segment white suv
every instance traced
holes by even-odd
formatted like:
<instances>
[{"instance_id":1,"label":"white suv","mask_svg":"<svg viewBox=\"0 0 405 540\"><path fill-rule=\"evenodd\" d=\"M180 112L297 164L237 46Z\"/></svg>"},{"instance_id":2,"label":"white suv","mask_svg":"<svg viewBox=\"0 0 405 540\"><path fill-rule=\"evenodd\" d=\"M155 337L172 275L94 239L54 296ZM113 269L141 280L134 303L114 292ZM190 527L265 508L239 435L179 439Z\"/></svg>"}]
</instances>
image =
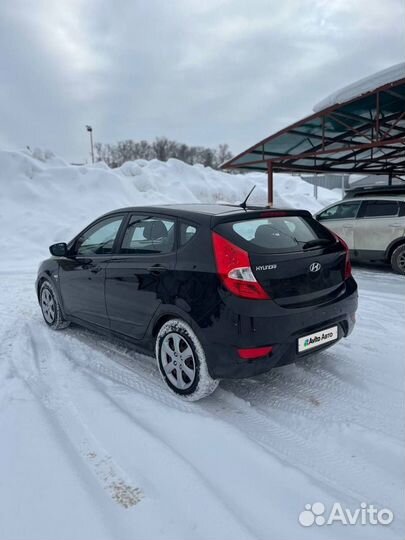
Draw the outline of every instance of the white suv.
<instances>
[{"instance_id":1,"label":"white suv","mask_svg":"<svg viewBox=\"0 0 405 540\"><path fill-rule=\"evenodd\" d=\"M352 260L365 261L382 261L390 264L395 272L405 274L405 190L386 190L371 189L367 190L354 191L341 201L328 206L316 214L315 218L342 238L348 245Z\"/></svg>"}]
</instances>

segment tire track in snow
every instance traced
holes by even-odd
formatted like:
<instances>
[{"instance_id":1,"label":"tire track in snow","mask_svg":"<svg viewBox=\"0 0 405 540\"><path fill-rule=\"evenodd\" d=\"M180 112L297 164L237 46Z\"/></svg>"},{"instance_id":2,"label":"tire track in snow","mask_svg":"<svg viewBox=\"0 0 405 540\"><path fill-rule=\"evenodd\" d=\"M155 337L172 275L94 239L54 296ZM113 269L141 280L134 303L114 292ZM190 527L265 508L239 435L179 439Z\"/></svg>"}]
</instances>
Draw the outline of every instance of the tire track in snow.
<instances>
[{"instance_id":1,"label":"tire track in snow","mask_svg":"<svg viewBox=\"0 0 405 540\"><path fill-rule=\"evenodd\" d=\"M67 332L61 333L50 333L48 328L40 326L35 330L41 342L49 337L55 357L63 357L73 366L78 365L84 369L72 373L73 377L86 377L97 391L98 395L102 396L129 418L132 423L132 428L140 432L141 438L147 438L159 446L157 453L164 451L170 454L170 461L178 464L178 470L186 470L195 477L196 481L194 489L196 493L201 492L206 500L212 501L213 507L210 513L219 512L218 519L224 520L228 518L234 521L241 530L245 539L259 538L259 531L254 531L254 526L242 518L242 512L236 513L228 503L226 499L218 496L219 487L206 478L187 457L183 455L167 441L157 436L140 417L136 418L131 411L122 404L99 384L95 373L115 382L125 385L163 404L179 411L196 414L195 408L190 404L170 395L159 379L156 385L147 377L145 378L132 371L128 373L130 369L115 365L113 360L107 359L107 362L112 362L112 366L107 366L102 362L106 360L105 355L100 355L99 351L85 346L78 350L75 341L70 339ZM176 490L181 489L182 484L186 485L189 480L181 480L176 486ZM117 353L107 345L103 349L112 353ZM172 509L174 513L178 510L176 501ZM44 360L45 370L49 363ZM207 417L211 415L202 414ZM170 514L167 519L171 519Z\"/></svg>"},{"instance_id":2,"label":"tire track in snow","mask_svg":"<svg viewBox=\"0 0 405 540\"><path fill-rule=\"evenodd\" d=\"M391 526L393 530L403 531L405 524L401 503L402 497L401 489L392 494L392 486L383 484L368 473L369 469L366 461L353 467L341 452L337 452L335 447L332 451L323 447L317 438L311 445L311 438L305 437L305 433L299 433L288 429L285 424L288 420L288 416L280 419L282 423L278 422L228 391L219 389L215 397L225 405L219 408L207 400L204 406L208 409L215 407L215 414L220 418L238 428L252 440L261 445L283 462L302 471L329 491L335 493L338 501L347 503L356 507L361 502L373 503L380 508L387 506L395 512L395 521ZM375 494L374 498L370 501L370 493Z\"/></svg>"},{"instance_id":3,"label":"tire track in snow","mask_svg":"<svg viewBox=\"0 0 405 540\"><path fill-rule=\"evenodd\" d=\"M104 338L87 330L67 329L62 336L64 343L63 349L70 361L86 369L91 373L97 373L109 379L123 384L165 405L183 412L204 414L201 411L197 411L193 404L179 399L168 391L162 381L157 368L151 358L131 350L131 352L123 345L108 341ZM77 352L77 341L81 341L81 348L78 357ZM55 343L56 347L60 347L60 343Z\"/></svg>"},{"instance_id":4,"label":"tire track in snow","mask_svg":"<svg viewBox=\"0 0 405 540\"><path fill-rule=\"evenodd\" d=\"M249 523L243 517L243 508L239 508L237 512L229 505L226 497L222 492L220 484L213 484L211 480L202 474L202 473L184 453L180 447L175 447L160 434L148 424L142 420L142 416L135 414L134 410L128 408L124 402L123 396L119 395L113 395L109 388L101 388L99 383L86 367L87 377L94 388L101 394L116 408L129 419L135 429L141 432L142 437L146 437L157 445L161 454L162 450L170 455L170 459L173 464L177 462L183 470L189 471L200 482L194 486L194 490L203 491L207 491L210 501L212 501L217 509L222 507L221 514L221 519L225 520L227 515L236 521L240 527L244 529L245 538L260 538L261 530L254 530L254 523ZM181 483L176 485L176 491L179 491ZM178 502L174 502L174 509L178 507ZM232 500L232 505L236 506L236 501ZM167 390L163 386L162 393ZM167 502L165 506L171 503ZM211 415L203 415L208 417Z\"/></svg>"},{"instance_id":5,"label":"tire track in snow","mask_svg":"<svg viewBox=\"0 0 405 540\"><path fill-rule=\"evenodd\" d=\"M350 373L352 381L348 381L344 373L339 372L339 362L336 353L320 360L315 360L310 364L297 364L289 369L279 369L254 380L257 384L251 393L251 383L247 384L240 383L235 389L235 394L241 398L249 400L257 407L262 410L264 405L269 406L274 410L278 410L311 420L311 424L305 426L316 432L321 422L326 426L331 419L330 415L322 419L323 404L327 404L329 408L333 405L333 423L338 424L344 424L353 423L391 438L402 444L405 437L405 427L401 421L403 414L402 394L398 391L391 395L391 404L392 422L388 424L384 409L386 397L380 390L378 385L370 385L363 372L363 381L358 373ZM233 387L232 383L225 383L224 388ZM316 407L303 406L312 402ZM353 384L353 380L357 380L357 384ZM335 364L329 363L336 360Z\"/></svg>"},{"instance_id":6,"label":"tire track in snow","mask_svg":"<svg viewBox=\"0 0 405 540\"><path fill-rule=\"evenodd\" d=\"M340 499L354 505L364 500L382 507L390 504L394 510L400 497L392 496L392 486L381 486L380 482L367 474L367 462L351 464L347 455L320 447L317 439L314 445L305 427L301 430L290 429L287 425L288 415L272 419L263 411L235 395L232 391L220 389L208 399L198 403L190 404L170 395L164 386L157 371L152 369L150 363L145 364L141 355L127 353L118 345L109 345L101 338L89 348L87 331L82 346L90 349L78 359L74 357L75 351L69 351L68 356L72 362L77 363L83 367L126 385L178 410L212 416L237 429L283 462L301 471L338 495ZM351 400L355 399L358 393L350 390L348 395ZM106 367L104 351L108 352L110 364ZM318 430L324 429L325 423L318 420ZM369 500L369 493L379 494L373 501ZM330 391L330 382L324 385L326 392ZM397 515L401 515L401 509L397 508ZM133 363L138 357L139 363Z\"/></svg>"},{"instance_id":7,"label":"tire track in snow","mask_svg":"<svg viewBox=\"0 0 405 540\"><path fill-rule=\"evenodd\" d=\"M51 372L49 360L52 356L52 351L47 340L41 339L39 351L37 340L29 324L25 324L17 331L13 341L12 352L13 364L19 375L28 385L34 394L46 408L56 417L58 424L82 459L86 467L90 469L97 481L115 502L125 508L133 507L140 502L143 497L143 493L100 444L82 420L79 413L67 396L58 382L57 375ZM32 356L26 353L32 351ZM41 337L44 337L45 333L41 333Z\"/></svg>"},{"instance_id":8,"label":"tire track in snow","mask_svg":"<svg viewBox=\"0 0 405 540\"><path fill-rule=\"evenodd\" d=\"M254 442L283 462L303 472L324 487L336 494L337 500L344 501L355 506L361 501L366 500L375 504L380 507L387 506L387 501L395 511L396 505L391 496L392 486L381 487L379 482L368 478L366 459L362 464L358 463L348 471L348 456L317 447L318 441L313 445L307 434L295 432L267 416L264 412L228 391L220 389L208 399L192 405L179 401L176 397L160 395L166 390L162 383L155 384L150 373L147 379L138 376L143 369L141 356L138 371L134 371L134 356L121 351L119 347L107 346L106 348L119 362L120 366L114 365L107 367L97 362L96 371L102 375L142 392L149 384L154 387L153 391L148 390L146 395L159 399L179 410L212 416L237 429ZM378 494L378 498L369 501L369 493ZM399 518L392 528L400 527L403 522ZM85 363L79 362L84 368L91 369ZM288 423L288 415L280 420ZM396 511L397 516L402 515L399 507ZM131 410L126 412L131 416ZM360 485L364 489L357 489ZM349 482L345 479L350 478Z\"/></svg>"}]
</instances>

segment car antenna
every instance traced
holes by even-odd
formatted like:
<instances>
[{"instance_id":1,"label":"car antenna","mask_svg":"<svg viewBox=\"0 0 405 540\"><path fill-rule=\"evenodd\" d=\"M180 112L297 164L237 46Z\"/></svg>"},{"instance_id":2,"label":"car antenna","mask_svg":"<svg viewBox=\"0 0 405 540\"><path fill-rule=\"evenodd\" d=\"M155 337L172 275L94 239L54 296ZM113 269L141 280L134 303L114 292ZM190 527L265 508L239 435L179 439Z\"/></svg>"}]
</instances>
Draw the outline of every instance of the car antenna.
<instances>
[{"instance_id":1,"label":"car antenna","mask_svg":"<svg viewBox=\"0 0 405 540\"><path fill-rule=\"evenodd\" d=\"M244 209L246 209L247 205L247 202L250 196L256 187L256 185L255 184L249 192L245 199L239 206Z\"/></svg>"}]
</instances>

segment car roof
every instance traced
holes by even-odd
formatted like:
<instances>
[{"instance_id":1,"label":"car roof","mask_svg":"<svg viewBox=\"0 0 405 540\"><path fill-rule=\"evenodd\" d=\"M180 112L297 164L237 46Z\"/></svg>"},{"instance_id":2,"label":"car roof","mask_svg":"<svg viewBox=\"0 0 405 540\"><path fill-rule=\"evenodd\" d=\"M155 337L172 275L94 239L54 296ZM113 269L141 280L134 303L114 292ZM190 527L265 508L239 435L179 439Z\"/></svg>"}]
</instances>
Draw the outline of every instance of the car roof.
<instances>
[{"instance_id":1,"label":"car roof","mask_svg":"<svg viewBox=\"0 0 405 540\"><path fill-rule=\"evenodd\" d=\"M390 195L405 195L405 183L395 184L394 185L379 183L371 185L366 185L357 187L350 185L346 190L347 196L359 196L371 194Z\"/></svg>"},{"instance_id":2,"label":"car roof","mask_svg":"<svg viewBox=\"0 0 405 540\"><path fill-rule=\"evenodd\" d=\"M209 220L213 217L218 216L233 216L251 214L266 210L283 211L290 213L295 210L281 208L255 207L251 206L244 209L238 205L224 204L215 204L191 203L189 204L171 204L144 206L140 206L128 207L115 210L104 215L103 217L114 214L126 212L159 213L177 217L192 218L192 217ZM298 210L298 212L303 212Z\"/></svg>"},{"instance_id":3,"label":"car roof","mask_svg":"<svg viewBox=\"0 0 405 540\"><path fill-rule=\"evenodd\" d=\"M405 195L393 195L395 194L390 195L370 194L366 194L368 195L355 196L357 197L349 196L346 197L341 201L338 202L358 202L364 200L374 200L405 201Z\"/></svg>"},{"instance_id":4,"label":"car roof","mask_svg":"<svg viewBox=\"0 0 405 540\"><path fill-rule=\"evenodd\" d=\"M159 205L137 206L123 208L112 211L115 212L134 212L138 211L147 212L151 211L154 212L158 211L172 214L193 213L197 214L216 215L233 212L239 212L244 210L240 206L228 204L215 204L193 203L186 204L167 204Z\"/></svg>"},{"instance_id":5,"label":"car roof","mask_svg":"<svg viewBox=\"0 0 405 540\"><path fill-rule=\"evenodd\" d=\"M379 198L387 196L390 197L395 197L399 200L405 200L405 185L375 185L373 186L365 186L357 188L352 188L346 189L346 191L344 199L360 198L369 197L375 197Z\"/></svg>"}]
</instances>

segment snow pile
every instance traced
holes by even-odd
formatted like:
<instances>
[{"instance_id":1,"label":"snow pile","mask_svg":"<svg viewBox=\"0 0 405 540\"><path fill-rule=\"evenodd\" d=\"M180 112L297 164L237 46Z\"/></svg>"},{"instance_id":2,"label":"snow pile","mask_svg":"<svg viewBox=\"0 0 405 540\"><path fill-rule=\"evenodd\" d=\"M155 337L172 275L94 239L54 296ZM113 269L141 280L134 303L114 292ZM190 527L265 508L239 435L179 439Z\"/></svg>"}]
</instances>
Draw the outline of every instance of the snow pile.
<instances>
[{"instance_id":1,"label":"snow pile","mask_svg":"<svg viewBox=\"0 0 405 540\"><path fill-rule=\"evenodd\" d=\"M405 63L400 63L361 79L341 89L334 92L314 106L312 111L316 112L321 111L336 104L343 103L363 94L371 91L383 85L405 78Z\"/></svg>"},{"instance_id":2,"label":"snow pile","mask_svg":"<svg viewBox=\"0 0 405 540\"><path fill-rule=\"evenodd\" d=\"M263 173L253 173L242 175L231 175L198 165L191 166L173 158L167 162L138 160L126 163L118 169L111 169L104 163L98 163L93 166L72 166L48 151L37 150L32 153L0 151L0 186L2 197L2 210L0 218L0 228L4 232L2 242L3 252L2 265L12 265L16 261L27 261L32 267L32 260L36 263L48 254L48 245L58 241L68 241L92 220L104 213L117 208L129 206L172 203L224 202L239 203L244 199L253 185L257 186L250 200L251 203L266 205L267 179ZM304 208L314 212L339 197L333 191L318 188L319 200L313 199L313 187L299 178L281 175L275 179L275 201L277 205Z\"/></svg>"}]
</instances>

